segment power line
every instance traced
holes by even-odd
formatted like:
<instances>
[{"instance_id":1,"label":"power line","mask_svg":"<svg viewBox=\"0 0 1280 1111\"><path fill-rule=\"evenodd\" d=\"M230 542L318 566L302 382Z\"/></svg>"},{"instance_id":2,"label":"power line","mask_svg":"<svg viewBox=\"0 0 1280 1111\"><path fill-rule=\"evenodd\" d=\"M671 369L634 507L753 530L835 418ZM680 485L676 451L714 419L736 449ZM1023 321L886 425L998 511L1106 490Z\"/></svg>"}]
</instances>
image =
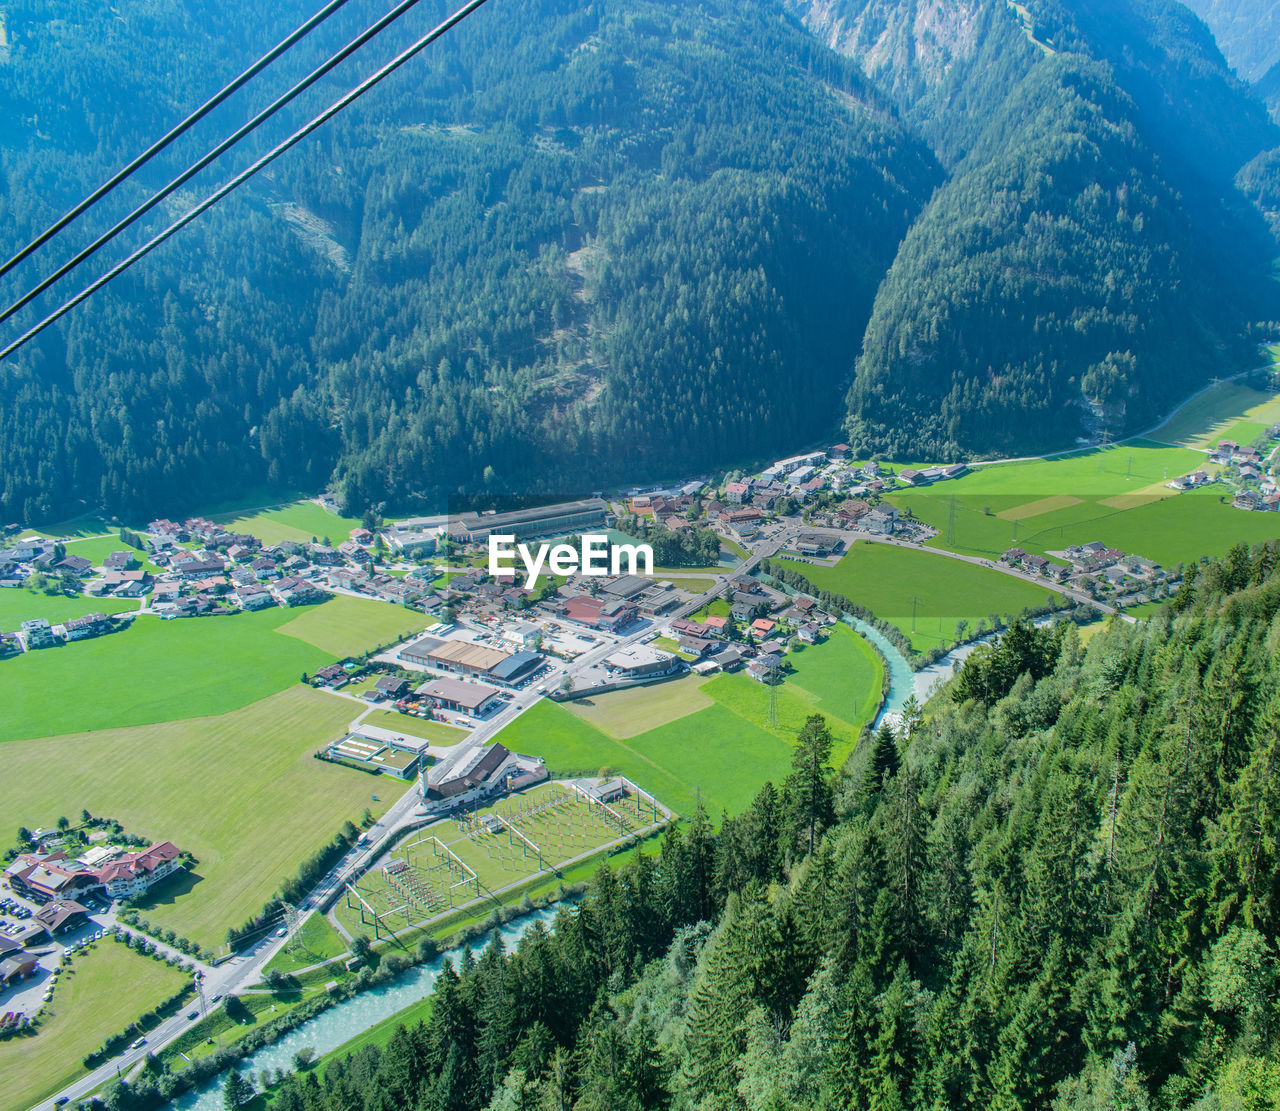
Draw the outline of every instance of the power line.
<instances>
[{"instance_id":1,"label":"power line","mask_svg":"<svg viewBox=\"0 0 1280 1111\"><path fill-rule=\"evenodd\" d=\"M124 167L42 232L0 267L0 276L6 273L45 243L142 166L192 127L331 15L346 4L349 0L332 0L328 4L250 66Z\"/></svg>"},{"instance_id":2,"label":"power line","mask_svg":"<svg viewBox=\"0 0 1280 1111\"><path fill-rule=\"evenodd\" d=\"M488 0L470 0L426 34L275 147L216 190L178 219L0 351L0 360L6 358L49 326L122 273L147 254L232 192L260 170L312 133L483 5Z\"/></svg>"},{"instance_id":3,"label":"power line","mask_svg":"<svg viewBox=\"0 0 1280 1111\"><path fill-rule=\"evenodd\" d=\"M297 83L154 194L3 311L0 315L0 322L6 320L70 272L253 131L419 2L419 0L402 0L399 4Z\"/></svg>"}]
</instances>

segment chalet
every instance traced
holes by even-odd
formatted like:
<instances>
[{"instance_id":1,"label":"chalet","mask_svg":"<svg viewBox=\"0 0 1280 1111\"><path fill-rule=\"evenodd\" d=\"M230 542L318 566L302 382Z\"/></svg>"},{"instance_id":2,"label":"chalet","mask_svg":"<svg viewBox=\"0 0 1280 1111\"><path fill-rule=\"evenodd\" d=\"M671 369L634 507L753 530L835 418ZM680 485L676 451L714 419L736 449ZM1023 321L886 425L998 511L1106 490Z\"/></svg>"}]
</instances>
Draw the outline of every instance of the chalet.
<instances>
[{"instance_id":1,"label":"chalet","mask_svg":"<svg viewBox=\"0 0 1280 1111\"><path fill-rule=\"evenodd\" d=\"M389 699L397 699L402 697L410 691L411 686L408 680L398 676L384 675L379 677L373 689L378 698Z\"/></svg>"},{"instance_id":2,"label":"chalet","mask_svg":"<svg viewBox=\"0 0 1280 1111\"><path fill-rule=\"evenodd\" d=\"M780 680L781 674L782 657L776 653L766 653L750 661L746 667L747 673L758 682L767 683L773 683Z\"/></svg>"},{"instance_id":3,"label":"chalet","mask_svg":"<svg viewBox=\"0 0 1280 1111\"><path fill-rule=\"evenodd\" d=\"M228 558L235 562L240 563L247 562L255 558L254 549L250 547L237 543L228 547L227 552Z\"/></svg>"},{"instance_id":4,"label":"chalet","mask_svg":"<svg viewBox=\"0 0 1280 1111\"><path fill-rule=\"evenodd\" d=\"M1261 509L1263 505L1262 495L1257 490L1249 489L1243 489L1236 492L1232 503L1235 508L1249 510Z\"/></svg>"},{"instance_id":5,"label":"chalet","mask_svg":"<svg viewBox=\"0 0 1280 1111\"><path fill-rule=\"evenodd\" d=\"M722 649L711 658L726 672L735 671L741 667L747 658L747 654L739 647L731 645Z\"/></svg>"},{"instance_id":6,"label":"chalet","mask_svg":"<svg viewBox=\"0 0 1280 1111\"><path fill-rule=\"evenodd\" d=\"M673 632L681 635L697 637L705 637L708 632L708 624L683 618L672 621L670 627Z\"/></svg>"},{"instance_id":7,"label":"chalet","mask_svg":"<svg viewBox=\"0 0 1280 1111\"><path fill-rule=\"evenodd\" d=\"M71 899L57 899L44 906L33 916L33 920L41 925L51 937L77 929L89 920L89 912L86 907Z\"/></svg>"},{"instance_id":8,"label":"chalet","mask_svg":"<svg viewBox=\"0 0 1280 1111\"><path fill-rule=\"evenodd\" d=\"M373 539L373 533L369 530L362 527L351 530L350 540L360 545L367 545L371 543Z\"/></svg>"},{"instance_id":9,"label":"chalet","mask_svg":"<svg viewBox=\"0 0 1280 1111\"><path fill-rule=\"evenodd\" d=\"M706 619L705 624L710 635L723 637L728 625L728 618L717 615L712 615Z\"/></svg>"},{"instance_id":10,"label":"chalet","mask_svg":"<svg viewBox=\"0 0 1280 1111\"><path fill-rule=\"evenodd\" d=\"M913 468L905 468L897 473L898 480L902 483L911 486L922 484L925 480L922 472Z\"/></svg>"},{"instance_id":11,"label":"chalet","mask_svg":"<svg viewBox=\"0 0 1280 1111\"><path fill-rule=\"evenodd\" d=\"M431 809L445 810L468 805L499 794L510 788L510 784L528 775L536 775L541 762L511 752L500 742L470 750L460 760L439 764L430 769L430 776L424 768L421 778L421 788L425 804Z\"/></svg>"},{"instance_id":12,"label":"chalet","mask_svg":"<svg viewBox=\"0 0 1280 1111\"><path fill-rule=\"evenodd\" d=\"M104 613L94 613L86 616L66 620L63 624L64 634L68 641L84 639L96 636L111 630L111 621Z\"/></svg>"},{"instance_id":13,"label":"chalet","mask_svg":"<svg viewBox=\"0 0 1280 1111\"><path fill-rule=\"evenodd\" d=\"M313 677L326 685L338 685L346 681L347 675L346 669L340 664L335 663L321 667L314 672Z\"/></svg>"},{"instance_id":14,"label":"chalet","mask_svg":"<svg viewBox=\"0 0 1280 1111\"><path fill-rule=\"evenodd\" d=\"M107 895L113 899L132 897L143 892L180 869L182 865L181 857L178 849L171 841L156 842L144 851L125 853L98 868L95 874Z\"/></svg>"},{"instance_id":15,"label":"chalet","mask_svg":"<svg viewBox=\"0 0 1280 1111\"><path fill-rule=\"evenodd\" d=\"M806 644L813 644L817 643L821 636L822 631L820 626L812 622L804 622L799 625L797 629L797 636L800 641Z\"/></svg>"},{"instance_id":16,"label":"chalet","mask_svg":"<svg viewBox=\"0 0 1280 1111\"><path fill-rule=\"evenodd\" d=\"M829 447L827 451L827 458L834 461L847 460L851 453L851 449L849 445L845 444L837 444Z\"/></svg>"},{"instance_id":17,"label":"chalet","mask_svg":"<svg viewBox=\"0 0 1280 1111\"><path fill-rule=\"evenodd\" d=\"M864 500L856 498L850 498L841 503L837 511L838 517L850 524L855 524L868 514L871 509L870 504Z\"/></svg>"},{"instance_id":18,"label":"chalet","mask_svg":"<svg viewBox=\"0 0 1280 1111\"><path fill-rule=\"evenodd\" d=\"M69 555L53 565L56 570L69 572L78 576L83 576L92 569L93 563L84 557L76 555Z\"/></svg>"},{"instance_id":19,"label":"chalet","mask_svg":"<svg viewBox=\"0 0 1280 1111\"><path fill-rule=\"evenodd\" d=\"M249 566L259 580L263 580L279 578L281 573L274 560L264 557L260 557L253 560Z\"/></svg>"},{"instance_id":20,"label":"chalet","mask_svg":"<svg viewBox=\"0 0 1280 1111\"><path fill-rule=\"evenodd\" d=\"M293 577L284 577L270 587L270 594L280 606L289 607L316 603L325 600L328 596L324 591L310 583Z\"/></svg>"},{"instance_id":21,"label":"chalet","mask_svg":"<svg viewBox=\"0 0 1280 1111\"><path fill-rule=\"evenodd\" d=\"M106 570L114 570L121 571L133 568L137 563L136 555L133 551L125 550L119 550L111 553L102 560L102 567Z\"/></svg>"},{"instance_id":22,"label":"chalet","mask_svg":"<svg viewBox=\"0 0 1280 1111\"><path fill-rule=\"evenodd\" d=\"M765 618L759 618L752 622L750 628L750 634L758 639L763 639L771 635L776 627L776 622Z\"/></svg>"},{"instance_id":23,"label":"chalet","mask_svg":"<svg viewBox=\"0 0 1280 1111\"><path fill-rule=\"evenodd\" d=\"M234 598L243 610L252 611L263 609L275 605L275 601L270 592L256 585L252 587L244 587L235 592Z\"/></svg>"},{"instance_id":24,"label":"chalet","mask_svg":"<svg viewBox=\"0 0 1280 1111\"><path fill-rule=\"evenodd\" d=\"M1012 566L1020 566L1027 553L1019 547L1013 547L1004 552L1000 557L1000 562L1006 563Z\"/></svg>"},{"instance_id":25,"label":"chalet","mask_svg":"<svg viewBox=\"0 0 1280 1111\"><path fill-rule=\"evenodd\" d=\"M1026 555L1022 561L1022 565L1026 570L1035 574L1044 575L1051 562L1046 557L1039 555Z\"/></svg>"},{"instance_id":26,"label":"chalet","mask_svg":"<svg viewBox=\"0 0 1280 1111\"><path fill-rule=\"evenodd\" d=\"M701 657L716 650L720 646L720 642L709 638L688 635L684 635L679 638L678 645L680 650L694 656Z\"/></svg>"}]
</instances>

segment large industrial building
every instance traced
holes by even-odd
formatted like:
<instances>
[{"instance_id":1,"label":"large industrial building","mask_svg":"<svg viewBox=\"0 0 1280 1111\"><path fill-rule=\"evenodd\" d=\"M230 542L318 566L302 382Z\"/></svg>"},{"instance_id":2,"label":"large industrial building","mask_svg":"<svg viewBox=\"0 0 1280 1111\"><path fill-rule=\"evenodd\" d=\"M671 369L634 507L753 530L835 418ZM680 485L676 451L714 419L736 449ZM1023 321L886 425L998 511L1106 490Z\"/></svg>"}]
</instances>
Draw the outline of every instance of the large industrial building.
<instances>
[{"instance_id":1,"label":"large industrial building","mask_svg":"<svg viewBox=\"0 0 1280 1111\"><path fill-rule=\"evenodd\" d=\"M511 653L495 648L463 640L443 640L431 637L424 637L401 651L399 658L419 665L475 677L506 687L517 685L534 674L543 662L537 653L526 651Z\"/></svg>"},{"instance_id":2,"label":"large industrial building","mask_svg":"<svg viewBox=\"0 0 1280 1111\"><path fill-rule=\"evenodd\" d=\"M429 699L442 709L463 713L481 718L500 705L500 691L496 688L483 684L446 677L423 684L417 689L417 693Z\"/></svg>"},{"instance_id":3,"label":"large industrial building","mask_svg":"<svg viewBox=\"0 0 1280 1111\"><path fill-rule=\"evenodd\" d=\"M606 528L608 505L602 498L589 498L580 500L502 513L469 513L460 515L450 525L451 534L461 540L473 542L485 541L492 534L512 535L517 539L563 536L588 530Z\"/></svg>"},{"instance_id":4,"label":"large industrial building","mask_svg":"<svg viewBox=\"0 0 1280 1111\"><path fill-rule=\"evenodd\" d=\"M681 664L678 658L672 653L643 644L636 644L617 650L602 661L609 670L622 678L637 679L671 674L680 669Z\"/></svg>"}]
</instances>

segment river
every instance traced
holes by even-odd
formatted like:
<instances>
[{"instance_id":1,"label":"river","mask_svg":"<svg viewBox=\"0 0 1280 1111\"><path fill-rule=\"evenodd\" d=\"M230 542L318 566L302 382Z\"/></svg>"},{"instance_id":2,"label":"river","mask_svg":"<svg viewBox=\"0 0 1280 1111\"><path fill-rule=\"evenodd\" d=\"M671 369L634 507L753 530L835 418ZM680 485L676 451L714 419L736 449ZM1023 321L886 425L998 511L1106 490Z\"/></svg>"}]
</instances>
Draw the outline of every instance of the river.
<instances>
[{"instance_id":1,"label":"river","mask_svg":"<svg viewBox=\"0 0 1280 1111\"><path fill-rule=\"evenodd\" d=\"M409 970L390 982L376 986L335 1005L242 1060L238 1067L247 1076L257 1074L263 1069L294 1071L293 1058L298 1050L309 1046L320 1057L429 995L446 961L456 961L462 950L452 950L429 963ZM222 1111L225 1072L175 1100L169 1105L181 1111ZM472 946L477 952L486 947L495 935L509 948L538 923L550 924L559 908L552 906L526 915L501 927Z\"/></svg>"}]
</instances>

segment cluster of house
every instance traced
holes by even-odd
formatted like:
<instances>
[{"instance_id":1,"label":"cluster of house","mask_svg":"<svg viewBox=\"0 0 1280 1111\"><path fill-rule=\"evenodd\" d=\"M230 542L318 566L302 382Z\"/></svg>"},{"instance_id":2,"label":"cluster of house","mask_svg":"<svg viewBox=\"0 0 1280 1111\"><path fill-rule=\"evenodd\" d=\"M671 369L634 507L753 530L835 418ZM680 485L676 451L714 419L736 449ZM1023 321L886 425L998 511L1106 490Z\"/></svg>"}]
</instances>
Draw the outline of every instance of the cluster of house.
<instances>
[{"instance_id":1,"label":"cluster of house","mask_svg":"<svg viewBox=\"0 0 1280 1111\"><path fill-rule=\"evenodd\" d=\"M1267 470L1267 460L1257 449L1228 440L1221 440L1209 455L1210 461L1234 468L1234 476L1238 481L1232 503L1237 509L1280 512L1280 488L1276 483L1274 473ZM1280 426L1272 426L1266 433L1267 438L1273 440L1280 438Z\"/></svg>"},{"instance_id":2,"label":"cluster of house","mask_svg":"<svg viewBox=\"0 0 1280 1111\"><path fill-rule=\"evenodd\" d=\"M777 673L782 647L779 637L784 628L780 620L785 619L802 643L813 644L822 639L829 618L821 614L812 598L802 596L792 599L746 577L734 581L730 617L711 615L701 621L681 617L670 623L669 630L681 652L695 659L691 669L702 674L720 670L733 671L743 668L754 678L765 682ZM729 639L730 620L744 622L745 640Z\"/></svg>"},{"instance_id":3,"label":"cluster of house","mask_svg":"<svg viewBox=\"0 0 1280 1111\"><path fill-rule=\"evenodd\" d=\"M1026 553L1022 548L1011 548L1000 557L1001 561L1011 566L1061 582L1092 577L1117 586L1130 579L1138 578L1147 579L1157 576L1161 569L1155 562L1106 545L1098 540L1087 543L1068 546L1061 554L1069 563L1053 562L1044 556Z\"/></svg>"}]
</instances>

